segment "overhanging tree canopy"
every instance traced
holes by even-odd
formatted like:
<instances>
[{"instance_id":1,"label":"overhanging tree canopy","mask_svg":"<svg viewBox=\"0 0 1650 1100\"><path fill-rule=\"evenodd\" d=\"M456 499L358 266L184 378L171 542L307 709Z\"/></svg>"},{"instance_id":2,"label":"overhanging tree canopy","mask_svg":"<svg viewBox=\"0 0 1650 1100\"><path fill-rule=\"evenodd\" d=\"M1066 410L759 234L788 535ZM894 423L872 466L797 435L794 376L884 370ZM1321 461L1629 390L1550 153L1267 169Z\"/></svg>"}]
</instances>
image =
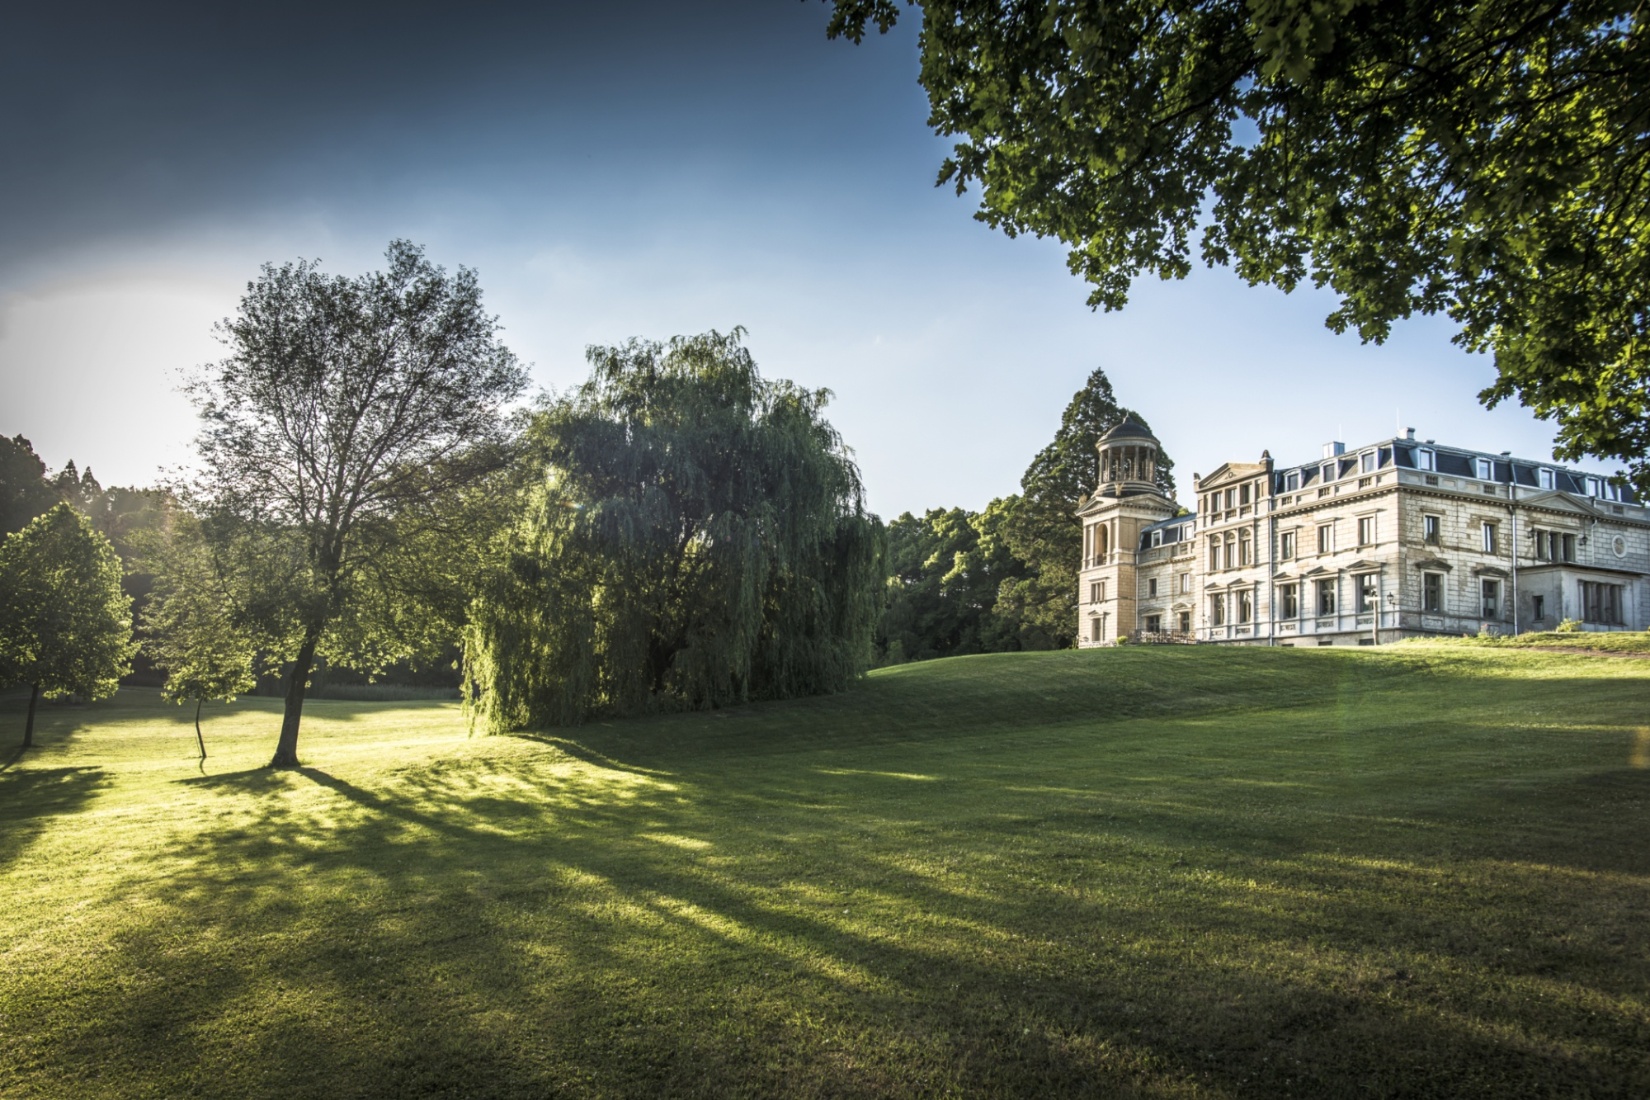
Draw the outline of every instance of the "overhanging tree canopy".
<instances>
[{"instance_id":1,"label":"overhanging tree canopy","mask_svg":"<svg viewBox=\"0 0 1650 1100\"><path fill-rule=\"evenodd\" d=\"M466 676L481 719L493 730L578 723L591 715L702 707L839 690L867 666L880 586L880 524L865 511L859 473L822 413L829 394L761 377L737 330L589 350L593 376L582 388L545 410L530 434L546 476L526 499L525 511L472 613L465 651Z\"/></svg>"},{"instance_id":2,"label":"overhanging tree canopy","mask_svg":"<svg viewBox=\"0 0 1650 1100\"><path fill-rule=\"evenodd\" d=\"M1641 490L1650 491L1650 49L1638 0L1568 3L1545 0L1200 0L1095 4L1081 0L922 0L922 75L937 132L959 138L940 180L981 187L980 219L1007 232L1056 236L1070 247L1069 266L1094 285L1091 304L1119 309L1136 274L1184 277L1198 233L1202 259L1288 290L1307 278L1341 296L1329 326L1380 341L1394 321L1418 313L1445 313L1460 324L1459 344L1494 354L1499 376L1480 396L1488 405L1515 396L1541 417L1557 419L1560 457L1595 455L1625 462ZM836 0L829 33L859 40L870 23L887 30L898 16L898 0Z\"/></svg>"}]
</instances>

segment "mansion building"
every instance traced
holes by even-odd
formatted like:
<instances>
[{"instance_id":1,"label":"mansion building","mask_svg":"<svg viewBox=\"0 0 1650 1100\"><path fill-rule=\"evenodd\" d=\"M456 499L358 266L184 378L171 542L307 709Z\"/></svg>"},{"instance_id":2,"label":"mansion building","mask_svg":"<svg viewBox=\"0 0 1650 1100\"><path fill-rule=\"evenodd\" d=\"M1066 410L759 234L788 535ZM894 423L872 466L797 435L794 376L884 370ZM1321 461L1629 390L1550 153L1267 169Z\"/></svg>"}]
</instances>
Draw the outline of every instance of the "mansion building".
<instances>
[{"instance_id":1,"label":"mansion building","mask_svg":"<svg viewBox=\"0 0 1650 1100\"><path fill-rule=\"evenodd\" d=\"M1265 451L1256 463L1226 463L1207 476L1194 475L1195 513L1178 505L1156 484L1159 441L1131 417L1099 441L1100 483L1077 510L1083 526L1083 556L1079 573L1079 645L1086 647L1129 641L1223 642L1288 646L1378 644L1404 637L1549 630L1569 618L1591 631L1650 628L1650 508L1606 478L1559 466L1417 441L1413 433L1350 450L1340 443L1327 444L1321 460L1279 467Z\"/></svg>"}]
</instances>

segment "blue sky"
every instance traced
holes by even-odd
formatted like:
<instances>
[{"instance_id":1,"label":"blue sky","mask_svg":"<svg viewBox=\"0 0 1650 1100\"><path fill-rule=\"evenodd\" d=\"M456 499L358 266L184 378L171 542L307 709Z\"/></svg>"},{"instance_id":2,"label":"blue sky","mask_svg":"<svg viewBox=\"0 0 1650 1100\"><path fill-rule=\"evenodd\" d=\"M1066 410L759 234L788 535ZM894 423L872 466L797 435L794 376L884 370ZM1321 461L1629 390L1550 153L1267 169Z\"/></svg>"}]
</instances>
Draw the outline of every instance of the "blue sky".
<instances>
[{"instance_id":1,"label":"blue sky","mask_svg":"<svg viewBox=\"0 0 1650 1100\"><path fill-rule=\"evenodd\" d=\"M938 505L977 507L1009 491L1054 430L1066 401L1096 365L1159 432L1184 482L1227 459L1305 461L1331 438L1357 445L1413 425L1423 438L1544 459L1553 433L1518 407L1485 412L1474 396L1494 375L1489 360L1453 349L1447 321L1411 321L1380 348L1323 329L1329 297L1246 287L1227 271L1201 271L1181 283L1140 282L1124 312L1092 313L1057 241L1009 240L972 219L973 201L932 184L948 145L926 127L913 20L860 46L825 40L825 5L775 0L700 4L519 5L294 4L243 13L207 5L54 5L0 16L0 248L0 433L26 435L53 468L72 458L106 483L142 484L189 460L194 415L176 389L179 372L218 357L211 333L262 262L311 257L344 274L375 266L393 236L421 242L436 263L474 267L511 344L543 388L565 388L583 379L585 346L743 325L763 372L836 392L830 416L860 460L873 508L887 516Z\"/></svg>"}]
</instances>

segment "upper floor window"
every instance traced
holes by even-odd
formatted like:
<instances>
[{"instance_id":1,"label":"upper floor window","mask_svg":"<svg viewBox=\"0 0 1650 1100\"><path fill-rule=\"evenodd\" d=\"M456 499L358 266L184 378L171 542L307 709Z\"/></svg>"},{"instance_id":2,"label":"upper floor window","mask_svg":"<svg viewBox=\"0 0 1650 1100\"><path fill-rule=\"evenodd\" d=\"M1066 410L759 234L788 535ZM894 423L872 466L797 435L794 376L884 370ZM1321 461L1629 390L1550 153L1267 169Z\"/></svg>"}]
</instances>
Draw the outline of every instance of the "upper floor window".
<instances>
[{"instance_id":1,"label":"upper floor window","mask_svg":"<svg viewBox=\"0 0 1650 1100\"><path fill-rule=\"evenodd\" d=\"M1482 548L1485 553L1494 554L1498 552L1498 527L1496 523L1485 521L1482 525Z\"/></svg>"},{"instance_id":2,"label":"upper floor window","mask_svg":"<svg viewBox=\"0 0 1650 1100\"><path fill-rule=\"evenodd\" d=\"M1572 533L1534 530L1535 555L1538 560L1560 562L1573 562L1575 558L1576 536Z\"/></svg>"},{"instance_id":3,"label":"upper floor window","mask_svg":"<svg viewBox=\"0 0 1650 1100\"><path fill-rule=\"evenodd\" d=\"M1239 505L1247 505L1251 503L1251 483L1245 483L1239 487Z\"/></svg>"},{"instance_id":4,"label":"upper floor window","mask_svg":"<svg viewBox=\"0 0 1650 1100\"><path fill-rule=\"evenodd\" d=\"M1416 465L1418 469L1431 472L1436 470L1436 456L1433 450L1426 448L1421 448L1416 451Z\"/></svg>"},{"instance_id":5,"label":"upper floor window","mask_svg":"<svg viewBox=\"0 0 1650 1100\"><path fill-rule=\"evenodd\" d=\"M1296 534L1293 530L1280 533L1279 552L1280 560L1291 560L1295 557L1296 541Z\"/></svg>"},{"instance_id":6,"label":"upper floor window","mask_svg":"<svg viewBox=\"0 0 1650 1100\"><path fill-rule=\"evenodd\" d=\"M1481 480L1493 480L1494 470L1493 460L1485 458L1479 458L1475 460L1475 467L1476 477Z\"/></svg>"},{"instance_id":7,"label":"upper floor window","mask_svg":"<svg viewBox=\"0 0 1650 1100\"><path fill-rule=\"evenodd\" d=\"M1440 542L1441 534L1441 516L1429 515L1423 515L1423 540L1427 543L1436 545Z\"/></svg>"},{"instance_id":8,"label":"upper floor window","mask_svg":"<svg viewBox=\"0 0 1650 1100\"><path fill-rule=\"evenodd\" d=\"M1330 553L1333 547L1332 525L1327 524L1317 527L1317 553L1322 554Z\"/></svg>"},{"instance_id":9,"label":"upper floor window","mask_svg":"<svg viewBox=\"0 0 1650 1100\"><path fill-rule=\"evenodd\" d=\"M1158 581L1155 577L1148 579L1148 597L1156 597L1158 594Z\"/></svg>"},{"instance_id":10,"label":"upper floor window","mask_svg":"<svg viewBox=\"0 0 1650 1100\"><path fill-rule=\"evenodd\" d=\"M1372 516L1358 518L1358 541L1360 546L1373 545L1376 541L1376 517Z\"/></svg>"},{"instance_id":11,"label":"upper floor window","mask_svg":"<svg viewBox=\"0 0 1650 1100\"><path fill-rule=\"evenodd\" d=\"M1240 534L1238 542L1238 564L1243 567L1252 564L1252 544L1251 535L1247 530Z\"/></svg>"},{"instance_id":12,"label":"upper floor window","mask_svg":"<svg viewBox=\"0 0 1650 1100\"><path fill-rule=\"evenodd\" d=\"M1551 490L1555 488L1555 471L1548 468L1542 468L1537 471L1539 489L1547 490Z\"/></svg>"},{"instance_id":13,"label":"upper floor window","mask_svg":"<svg viewBox=\"0 0 1650 1100\"><path fill-rule=\"evenodd\" d=\"M1192 577L1191 573L1181 573L1179 576L1179 591L1182 593L1190 593Z\"/></svg>"}]
</instances>

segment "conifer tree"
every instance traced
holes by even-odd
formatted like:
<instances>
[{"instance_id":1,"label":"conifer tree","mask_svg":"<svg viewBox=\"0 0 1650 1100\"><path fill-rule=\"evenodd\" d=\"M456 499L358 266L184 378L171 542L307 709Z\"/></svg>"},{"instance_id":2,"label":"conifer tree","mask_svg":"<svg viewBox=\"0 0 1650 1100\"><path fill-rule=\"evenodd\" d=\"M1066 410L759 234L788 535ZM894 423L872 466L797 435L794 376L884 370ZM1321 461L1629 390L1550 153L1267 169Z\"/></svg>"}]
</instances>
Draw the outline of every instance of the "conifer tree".
<instances>
[{"instance_id":1,"label":"conifer tree","mask_svg":"<svg viewBox=\"0 0 1650 1100\"><path fill-rule=\"evenodd\" d=\"M1146 425L1142 416L1119 405L1103 369L1096 368L1065 408L1056 437L1031 462L1021 480L1022 494L1007 501L1009 515L1001 523L1002 536L1014 555L1029 565L1024 575L1005 582L996 608L999 619L1016 624L1024 649L1067 648L1075 643L1077 618L1077 571L1081 548L1081 528L1073 515L1085 496L1095 490L1099 476L1097 443L1103 434L1129 416ZM1158 454L1157 484L1171 499L1174 495L1173 463L1166 453Z\"/></svg>"}]
</instances>

